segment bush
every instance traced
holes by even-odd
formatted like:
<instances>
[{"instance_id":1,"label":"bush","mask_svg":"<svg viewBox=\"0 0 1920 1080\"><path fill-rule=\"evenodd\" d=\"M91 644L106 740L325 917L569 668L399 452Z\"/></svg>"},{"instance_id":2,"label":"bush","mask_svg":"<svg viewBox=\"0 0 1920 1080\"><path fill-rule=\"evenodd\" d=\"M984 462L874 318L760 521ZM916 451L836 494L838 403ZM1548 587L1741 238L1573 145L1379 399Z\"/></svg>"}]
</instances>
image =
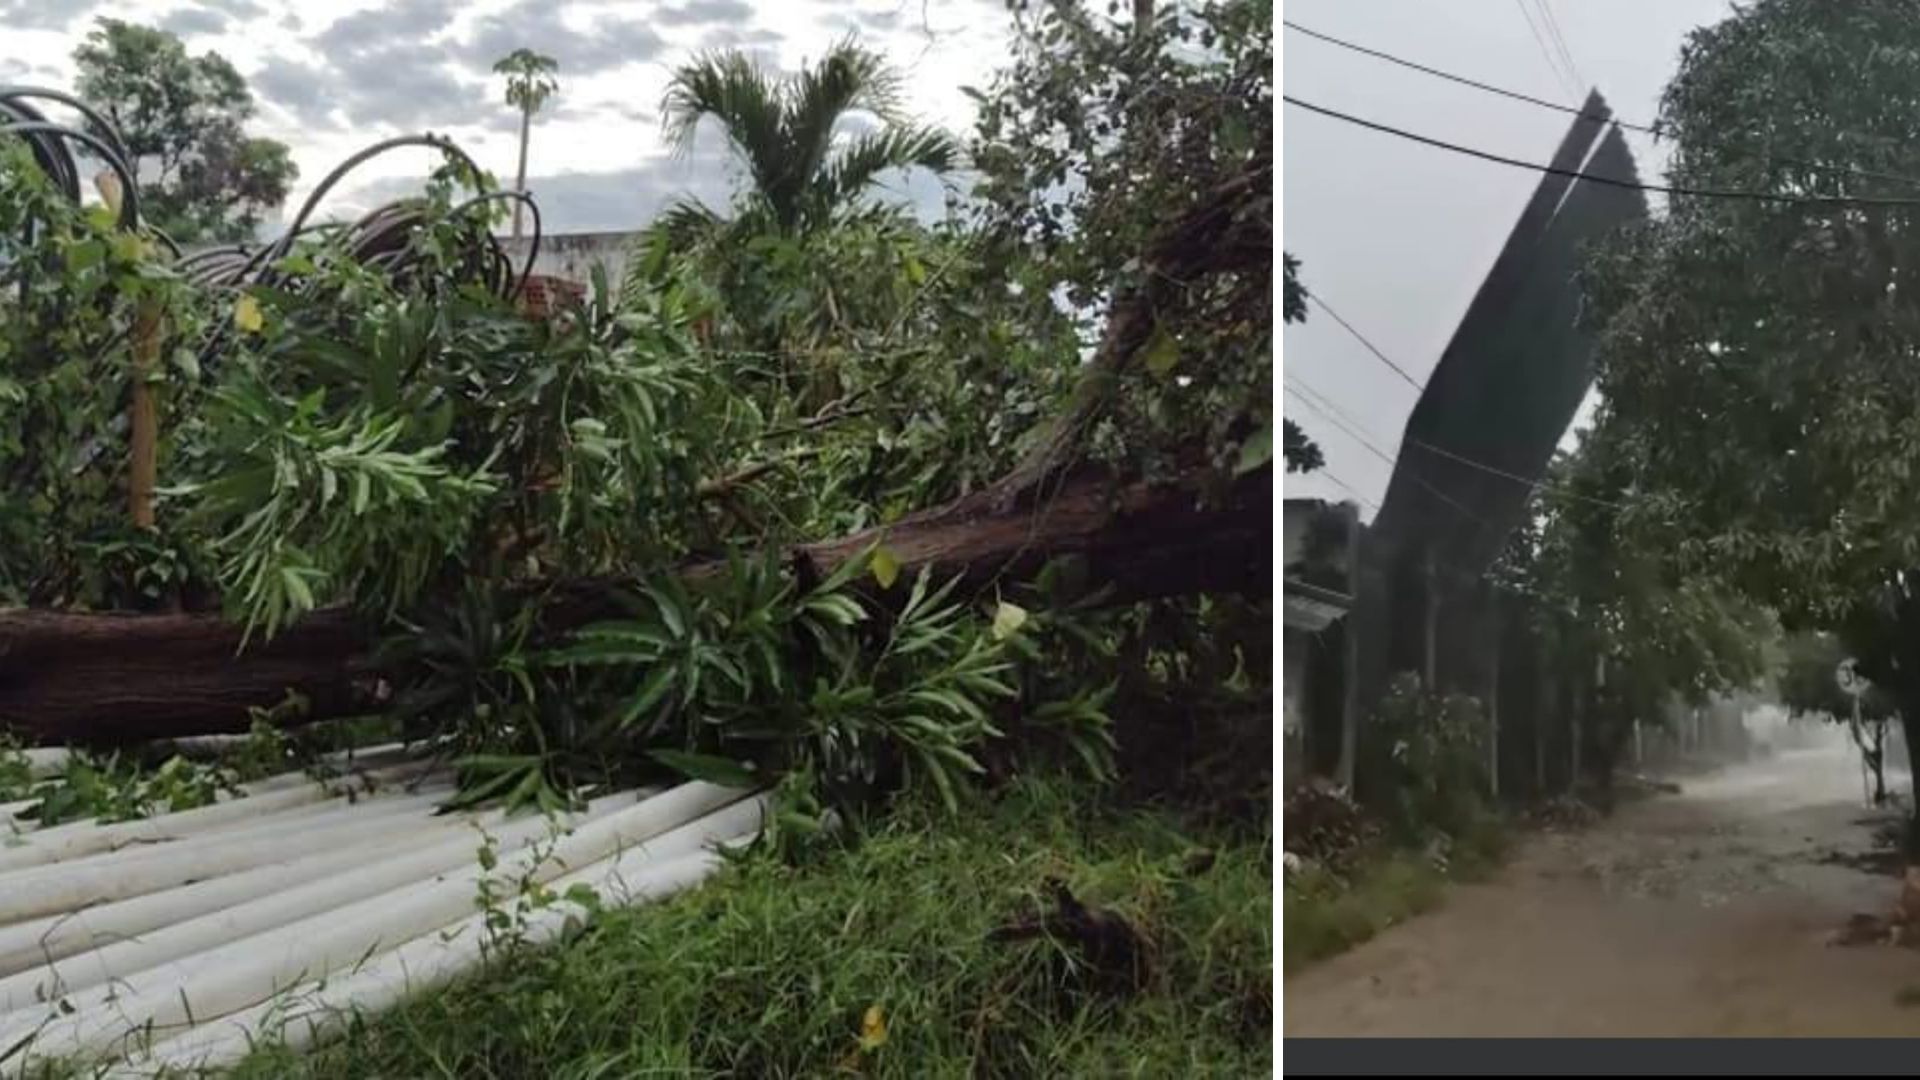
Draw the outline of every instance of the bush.
<instances>
[{"instance_id":1,"label":"bush","mask_svg":"<svg viewBox=\"0 0 1920 1080\"><path fill-rule=\"evenodd\" d=\"M1439 696L1425 691L1413 674L1397 675L1367 728L1363 740L1359 793L1362 804L1380 816L1395 841L1406 844L1421 844L1436 832L1456 838L1474 829L1486 815L1486 727L1478 700L1464 695Z\"/></svg>"}]
</instances>

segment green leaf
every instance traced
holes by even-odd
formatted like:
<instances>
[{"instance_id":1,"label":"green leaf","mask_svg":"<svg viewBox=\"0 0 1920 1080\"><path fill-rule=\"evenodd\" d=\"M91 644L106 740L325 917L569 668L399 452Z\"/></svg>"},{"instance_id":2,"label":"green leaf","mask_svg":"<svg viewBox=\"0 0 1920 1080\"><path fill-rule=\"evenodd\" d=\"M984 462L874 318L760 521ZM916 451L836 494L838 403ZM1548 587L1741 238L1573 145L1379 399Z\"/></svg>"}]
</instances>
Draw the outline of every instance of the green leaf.
<instances>
[{"instance_id":1,"label":"green leaf","mask_svg":"<svg viewBox=\"0 0 1920 1080\"><path fill-rule=\"evenodd\" d=\"M641 689L622 711L619 720L620 727L628 727L657 707L674 684L677 671L672 665L662 664L657 667L643 684Z\"/></svg>"},{"instance_id":2,"label":"green leaf","mask_svg":"<svg viewBox=\"0 0 1920 1080\"><path fill-rule=\"evenodd\" d=\"M1156 326L1154 333L1143 350L1143 362L1148 371L1157 376L1163 377L1170 373L1179 361L1179 346L1177 342L1164 326Z\"/></svg>"},{"instance_id":3,"label":"green leaf","mask_svg":"<svg viewBox=\"0 0 1920 1080\"><path fill-rule=\"evenodd\" d=\"M690 752L661 749L648 752L649 756L689 778L729 787L751 789L760 782L750 767L726 758Z\"/></svg>"},{"instance_id":4,"label":"green leaf","mask_svg":"<svg viewBox=\"0 0 1920 1080\"><path fill-rule=\"evenodd\" d=\"M98 240L87 240L70 245L66 252L66 262L69 272L78 273L99 264L106 255L106 246Z\"/></svg>"},{"instance_id":5,"label":"green leaf","mask_svg":"<svg viewBox=\"0 0 1920 1080\"><path fill-rule=\"evenodd\" d=\"M898 579L901 567L897 559L889 549L884 546L875 548L870 560L870 569L873 577L882 589L890 589Z\"/></svg>"},{"instance_id":6,"label":"green leaf","mask_svg":"<svg viewBox=\"0 0 1920 1080\"><path fill-rule=\"evenodd\" d=\"M1017 632L1028 621L1028 612L1023 608L1008 601L999 601L992 622L992 633L997 640L1005 640Z\"/></svg>"},{"instance_id":7,"label":"green leaf","mask_svg":"<svg viewBox=\"0 0 1920 1080\"><path fill-rule=\"evenodd\" d=\"M1235 475L1243 475L1267 464L1272 460L1272 444L1273 426L1270 418L1262 427L1251 435L1242 443L1238 461L1235 468Z\"/></svg>"}]
</instances>

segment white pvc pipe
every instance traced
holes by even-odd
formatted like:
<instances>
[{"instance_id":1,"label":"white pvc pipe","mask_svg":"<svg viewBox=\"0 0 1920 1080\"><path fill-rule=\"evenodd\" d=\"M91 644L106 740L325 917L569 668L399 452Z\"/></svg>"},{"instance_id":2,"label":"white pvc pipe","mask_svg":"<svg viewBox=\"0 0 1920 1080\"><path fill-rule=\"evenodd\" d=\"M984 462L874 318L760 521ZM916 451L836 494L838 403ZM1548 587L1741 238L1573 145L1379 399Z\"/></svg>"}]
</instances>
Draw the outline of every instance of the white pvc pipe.
<instances>
[{"instance_id":1,"label":"white pvc pipe","mask_svg":"<svg viewBox=\"0 0 1920 1080\"><path fill-rule=\"evenodd\" d=\"M325 769L365 772L377 767L402 763L410 753L405 743L393 742L363 749L353 749L331 752L319 758L317 764ZM240 785L242 792L254 794L300 785L314 780L309 770L293 770ZM0 825L13 825L15 832L26 832L42 828L36 820L13 820L18 814L39 802L38 797L0 804ZM65 748L36 748L28 753L71 755ZM50 770L36 769L33 774L37 780L51 774ZM66 759L61 757L58 761L63 768Z\"/></svg>"},{"instance_id":2,"label":"white pvc pipe","mask_svg":"<svg viewBox=\"0 0 1920 1080\"><path fill-rule=\"evenodd\" d=\"M472 908L483 881L509 893L523 879L545 882L638 843L663 857L684 852L667 850L662 833L713 814L702 830L683 830L673 843L689 851L727 833L710 830L744 827L712 813L732 804L745 804L739 815L756 825L764 812L764 796L743 800L741 791L695 781L584 826L550 846L525 849L499 862L495 871L452 874L358 902L215 948L186 960L170 962L62 999L55 1007L17 1010L0 1019L0 1046L10 1046L32 1034L35 1053L70 1058L104 1048L127 1034L200 1021L245 1008L305 979L321 976L459 920Z\"/></svg>"},{"instance_id":3,"label":"white pvc pipe","mask_svg":"<svg viewBox=\"0 0 1920 1080\"><path fill-rule=\"evenodd\" d=\"M290 853L283 861L74 911L63 911L0 927L0 976L6 976L124 940L231 905L292 888L312 880L343 872L389 854L398 847L420 844L422 832L442 832L462 824L488 826L498 810L478 817L442 817L425 819L418 828L390 830L315 854Z\"/></svg>"},{"instance_id":4,"label":"white pvc pipe","mask_svg":"<svg viewBox=\"0 0 1920 1080\"><path fill-rule=\"evenodd\" d=\"M299 1051L345 1026L353 1017L384 1011L408 996L438 988L477 968L483 962L487 928L483 913L469 917L450 929L417 937L399 948L375 957L352 972L293 989L268 1001L189 1030L158 1044L109 1073L108 1077L148 1077L164 1071L187 1074L230 1067L264 1042L281 1041ZM660 900L701 883L724 864L718 851L702 850L666 859L647 858L645 852L633 849L554 882L557 892L579 881L593 887L606 907L634 906ZM549 943L561 933L569 919L589 917L588 910L563 899L528 919L521 939L533 946ZM721 846L737 845L743 838L732 838Z\"/></svg>"},{"instance_id":5,"label":"white pvc pipe","mask_svg":"<svg viewBox=\"0 0 1920 1080\"><path fill-rule=\"evenodd\" d=\"M425 818L419 829L395 830L372 836L357 837L352 844L309 855L290 853L287 859L243 871L77 911L61 912L0 928L0 975L10 975L34 966L51 963L90 948L108 945L239 903L285 891L312 881L352 870L387 856L397 847L416 847L438 839L428 834L463 825L492 830L509 819L507 812L496 809L473 815ZM655 788L609 796L590 805L584 818L600 816L602 803L615 811L659 792Z\"/></svg>"},{"instance_id":6,"label":"white pvc pipe","mask_svg":"<svg viewBox=\"0 0 1920 1080\"><path fill-rule=\"evenodd\" d=\"M45 828L25 836L21 844L0 849L0 875L7 872L113 850L132 844L178 840L217 824L256 817L278 810L336 798L355 781L350 778L324 783L313 782L281 788L176 813L105 825L89 820ZM424 771L425 763L411 763L378 769L365 775L379 785L403 780Z\"/></svg>"},{"instance_id":7,"label":"white pvc pipe","mask_svg":"<svg viewBox=\"0 0 1920 1080\"><path fill-rule=\"evenodd\" d=\"M26 759L31 777L38 778L57 773L64 769L72 755L72 751L66 747L31 747L17 751Z\"/></svg>"},{"instance_id":8,"label":"white pvc pipe","mask_svg":"<svg viewBox=\"0 0 1920 1080\"><path fill-rule=\"evenodd\" d=\"M430 819L449 824L461 823L458 818L420 819L406 835L410 842L405 850L360 862L335 874L229 906L195 911L191 916L133 938L114 941L70 959L0 978L0 1012L24 1008L266 931L376 895L387 893L475 862L483 837L477 831L441 838L416 835L420 829L432 829ZM560 819L531 815L506 823L489 834L499 855L510 854L559 831L569 830L635 804L634 795L613 795L591 803L584 815ZM75 914L74 922L91 925L88 911Z\"/></svg>"},{"instance_id":9,"label":"white pvc pipe","mask_svg":"<svg viewBox=\"0 0 1920 1080\"><path fill-rule=\"evenodd\" d=\"M370 818L343 804L344 812L236 833L204 836L144 850L114 853L65 863L36 866L0 876L0 925L145 894L358 842L373 827L390 827L403 820L381 808ZM423 815L435 797L417 798L414 809Z\"/></svg>"}]
</instances>

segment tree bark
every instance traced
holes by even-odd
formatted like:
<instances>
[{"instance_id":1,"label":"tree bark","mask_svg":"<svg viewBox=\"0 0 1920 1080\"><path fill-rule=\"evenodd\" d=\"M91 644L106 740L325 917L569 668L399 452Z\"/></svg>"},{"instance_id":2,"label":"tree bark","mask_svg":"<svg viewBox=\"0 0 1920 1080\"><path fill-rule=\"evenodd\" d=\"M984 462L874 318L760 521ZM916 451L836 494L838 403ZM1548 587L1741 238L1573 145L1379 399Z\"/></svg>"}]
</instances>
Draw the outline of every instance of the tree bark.
<instances>
[{"instance_id":1,"label":"tree bark","mask_svg":"<svg viewBox=\"0 0 1920 1080\"><path fill-rule=\"evenodd\" d=\"M372 627L343 608L316 610L272 639L244 645L241 628L216 616L88 614L38 610L0 611L0 727L33 741L119 744L164 737L246 731L254 709L274 706L293 690L309 698L308 720L348 715L378 706L380 674L371 661ZM802 576L822 576L883 540L909 580L925 567L940 581L957 576L972 594L1029 579L1056 556L1083 558L1089 587L1110 586L1113 603L1200 592L1272 593L1272 476L1270 467L1245 476L1215 502L1202 502L1195 485L1117 485L1098 471L1081 470L1040 506L1002 510L992 488L859 534L801 546L789 554ZM556 626L574 625L609 613L608 596L616 581L571 582L549 617ZM694 579L719 571L721 563L682 566L679 573ZM886 595L905 595L901 583Z\"/></svg>"},{"instance_id":2,"label":"tree bark","mask_svg":"<svg viewBox=\"0 0 1920 1080\"><path fill-rule=\"evenodd\" d=\"M530 127L531 108L523 106L520 132L518 161L515 190L524 193L525 189L527 158ZM519 239L522 235L522 215L524 206L521 200L515 199L513 203L514 207L513 213L512 238Z\"/></svg>"}]
</instances>

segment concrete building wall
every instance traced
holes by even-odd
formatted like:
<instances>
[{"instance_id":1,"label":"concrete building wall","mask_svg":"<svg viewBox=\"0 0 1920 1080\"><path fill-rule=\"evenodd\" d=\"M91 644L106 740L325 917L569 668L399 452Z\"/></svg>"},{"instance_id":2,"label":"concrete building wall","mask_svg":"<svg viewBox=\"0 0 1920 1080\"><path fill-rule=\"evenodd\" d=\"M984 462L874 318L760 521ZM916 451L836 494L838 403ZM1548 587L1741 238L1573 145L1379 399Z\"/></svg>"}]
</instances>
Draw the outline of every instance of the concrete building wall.
<instances>
[{"instance_id":1,"label":"concrete building wall","mask_svg":"<svg viewBox=\"0 0 1920 1080\"><path fill-rule=\"evenodd\" d=\"M633 231L550 234L542 237L532 270L532 274L556 277L584 284L589 283L593 266L598 265L604 268L609 286L617 291L622 283L627 257L638 234ZM523 237L518 239L502 238L502 243L516 268L524 265L532 239Z\"/></svg>"}]
</instances>

